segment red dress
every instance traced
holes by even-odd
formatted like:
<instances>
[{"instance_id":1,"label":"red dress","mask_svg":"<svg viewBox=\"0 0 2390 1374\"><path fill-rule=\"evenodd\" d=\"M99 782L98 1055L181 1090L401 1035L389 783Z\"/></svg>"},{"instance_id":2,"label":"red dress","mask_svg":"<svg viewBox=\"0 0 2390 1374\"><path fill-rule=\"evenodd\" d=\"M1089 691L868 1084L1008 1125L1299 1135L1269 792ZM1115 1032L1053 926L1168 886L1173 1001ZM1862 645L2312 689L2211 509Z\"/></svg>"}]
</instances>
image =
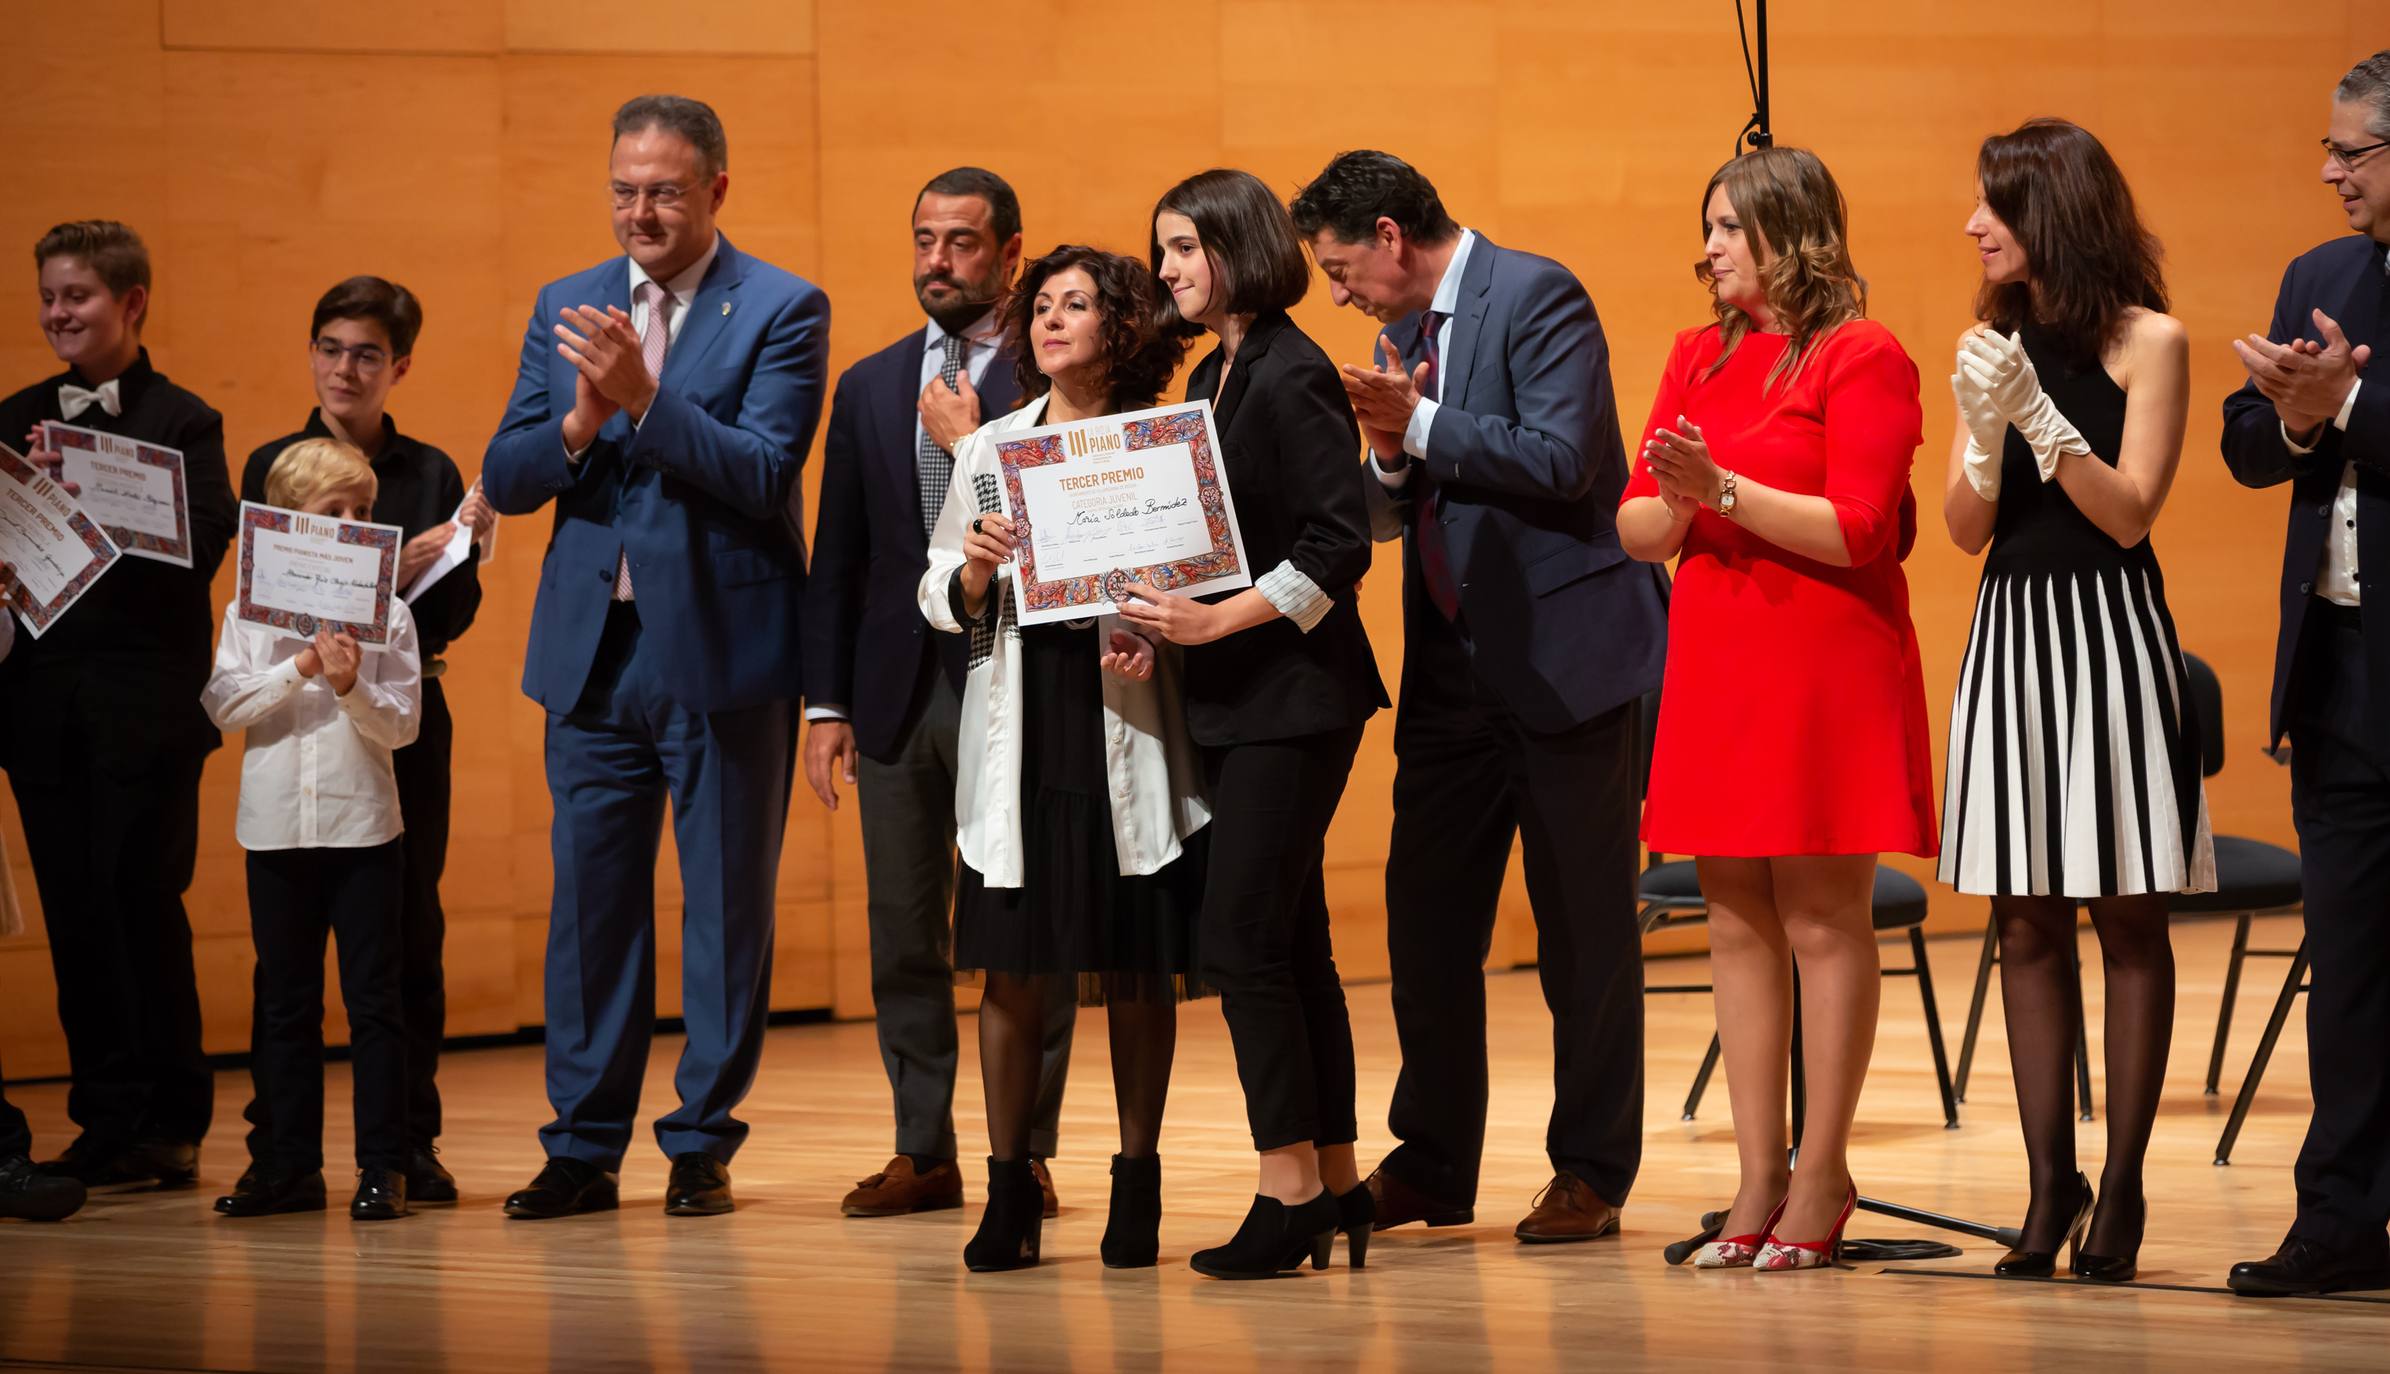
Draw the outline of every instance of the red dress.
<instances>
[{"instance_id":1,"label":"red dress","mask_svg":"<svg viewBox=\"0 0 2390 1374\"><path fill-rule=\"evenodd\" d=\"M1724 342L1716 324L1678 335L1644 437L1684 416L1701 429L1715 462L1751 482L1831 500L1856 566L1842 569L1790 552L1705 509L1685 538L1672 596L1665 679L1643 824L1644 842L1662 853L1718 857L1937 852L1938 832L1922 674L1901 561L1915 537L1915 507L1908 485L1912 457L1922 440L1918 371L1892 334L1877 322L1844 324L1818 345L1793 381L1767 381L1788 337L1751 332L1716 375L1706 375ZM1623 499L1658 495L1656 480L1640 457Z\"/></svg>"}]
</instances>

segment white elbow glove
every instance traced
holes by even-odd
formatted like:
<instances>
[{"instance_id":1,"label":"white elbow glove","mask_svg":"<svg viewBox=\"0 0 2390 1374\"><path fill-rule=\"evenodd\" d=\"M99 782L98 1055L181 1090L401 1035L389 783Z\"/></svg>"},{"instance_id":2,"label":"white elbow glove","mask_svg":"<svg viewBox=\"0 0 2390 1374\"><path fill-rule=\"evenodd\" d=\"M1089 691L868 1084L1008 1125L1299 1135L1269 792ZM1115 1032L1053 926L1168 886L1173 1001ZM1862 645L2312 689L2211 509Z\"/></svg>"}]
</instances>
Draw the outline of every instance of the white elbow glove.
<instances>
[{"instance_id":1,"label":"white elbow glove","mask_svg":"<svg viewBox=\"0 0 2390 1374\"><path fill-rule=\"evenodd\" d=\"M1963 460L1964 475L1983 501L1998 502L2008 421L1966 369L1960 367L1950 378L1958 411L1970 434Z\"/></svg>"},{"instance_id":2,"label":"white elbow glove","mask_svg":"<svg viewBox=\"0 0 2390 1374\"><path fill-rule=\"evenodd\" d=\"M2054 480L2060 458L2068 454L2088 455L2091 449L2074 425L2063 416L2043 390L2034 367L2016 338L1986 330L1970 336L1957 355L1960 374L1970 379L2028 443L2043 481Z\"/></svg>"}]
</instances>

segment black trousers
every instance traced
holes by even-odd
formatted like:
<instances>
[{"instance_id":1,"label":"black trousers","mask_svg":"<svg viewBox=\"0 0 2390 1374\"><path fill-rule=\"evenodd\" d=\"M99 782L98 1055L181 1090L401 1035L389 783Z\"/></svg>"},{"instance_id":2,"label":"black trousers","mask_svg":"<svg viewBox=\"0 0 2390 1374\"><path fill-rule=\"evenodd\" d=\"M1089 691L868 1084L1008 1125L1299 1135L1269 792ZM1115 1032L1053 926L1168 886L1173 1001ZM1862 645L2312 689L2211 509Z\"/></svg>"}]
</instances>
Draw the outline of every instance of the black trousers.
<instances>
[{"instance_id":1,"label":"black trousers","mask_svg":"<svg viewBox=\"0 0 2390 1374\"><path fill-rule=\"evenodd\" d=\"M253 1084L266 1109L266 1147L259 1161L298 1172L323 1168L323 974L327 936L336 937L339 978L350 1030L357 1167L403 1170L408 1156L406 1036L399 994L401 978L400 895L404 872L403 839L367 848L313 848L248 852L247 866L252 932L257 958Z\"/></svg>"},{"instance_id":2,"label":"black trousers","mask_svg":"<svg viewBox=\"0 0 2390 1374\"><path fill-rule=\"evenodd\" d=\"M1440 1202L1471 1206L1477 1191L1488 1096L1484 967L1514 838L1522 847L1525 879L1538 933L1539 977L1553 1021L1555 1100L1545 1142L1551 1165L1574 1174L1613 1205L1624 1205L1640 1164L1643 1075L1643 990L1635 897L1639 796L1635 772L1639 703L1630 702L1558 734L1529 732L1475 674L1458 632L1433 611L1415 609L1406 619L1405 660L1395 734L1394 820L1385 884L1392 997L1402 1061L1388 1122L1401 1143L1382 1165Z\"/></svg>"},{"instance_id":3,"label":"black trousers","mask_svg":"<svg viewBox=\"0 0 2390 1374\"><path fill-rule=\"evenodd\" d=\"M410 1147L428 1151L441 1132L441 1105L435 1078L445 1027L444 947L445 919L438 889L447 857L451 810L453 722L439 678L424 679L418 739L392 755L405 832L399 840L405 865L400 897L400 996L407 1046L407 1115ZM271 1106L262 1095L254 1095L243 1113L250 1126L246 1143L252 1160L266 1160L272 1144ZM263 1005L262 963L253 977L253 1005ZM259 1022L252 1021L251 1056L262 1052Z\"/></svg>"},{"instance_id":4,"label":"black trousers","mask_svg":"<svg viewBox=\"0 0 2390 1374\"><path fill-rule=\"evenodd\" d=\"M875 1030L894 1101L896 1152L949 1159L958 1153L952 1112L958 1061L958 1029L951 958L960 694L933 663L920 690L919 707L892 760L859 760L857 794L867 887L867 909ZM1029 1144L1032 1157L1049 1158L1058 1152L1058 1123L1077 1017L1076 978L1053 978L1047 984L1039 1091Z\"/></svg>"},{"instance_id":5,"label":"black trousers","mask_svg":"<svg viewBox=\"0 0 2390 1374\"><path fill-rule=\"evenodd\" d=\"M2292 800L2301 849L2306 948L2311 966L2307 1019L2313 1116L2294 1169L2299 1209L2290 1231L2344 1252L2384 1258L2390 1215L2390 761L2370 745L2368 724L2390 710L2390 684L2368 683L2357 613L2319 602L2310 607L2285 716L2291 739Z\"/></svg>"},{"instance_id":6,"label":"black trousers","mask_svg":"<svg viewBox=\"0 0 2390 1374\"><path fill-rule=\"evenodd\" d=\"M182 900L195 868L203 752L164 756L139 773L123 775L100 766L68 768L51 777L20 767L10 772L43 911L72 1080L66 1107L70 1119L102 1151L147 1139L198 1143L207 1131L213 1112L213 1079L205 1059L190 926ZM87 739L69 741L68 757L90 757ZM59 727L75 736L88 727L69 717Z\"/></svg>"},{"instance_id":7,"label":"black trousers","mask_svg":"<svg viewBox=\"0 0 2390 1374\"><path fill-rule=\"evenodd\" d=\"M27 1121L21 1110L7 1101L4 1092L0 1092L0 1160L31 1154L31 1135ZM0 1070L0 1085L5 1083L5 1072Z\"/></svg>"},{"instance_id":8,"label":"black trousers","mask_svg":"<svg viewBox=\"0 0 2390 1374\"><path fill-rule=\"evenodd\" d=\"M1219 990L1257 1152L1308 1142L1324 1147L1355 1142L1355 1054L1347 1006L1333 957L1322 869L1325 835L1345 787L1363 731L1359 725L1332 733L1206 749L1204 755L1213 816L1199 941L1206 979Z\"/></svg>"}]
</instances>

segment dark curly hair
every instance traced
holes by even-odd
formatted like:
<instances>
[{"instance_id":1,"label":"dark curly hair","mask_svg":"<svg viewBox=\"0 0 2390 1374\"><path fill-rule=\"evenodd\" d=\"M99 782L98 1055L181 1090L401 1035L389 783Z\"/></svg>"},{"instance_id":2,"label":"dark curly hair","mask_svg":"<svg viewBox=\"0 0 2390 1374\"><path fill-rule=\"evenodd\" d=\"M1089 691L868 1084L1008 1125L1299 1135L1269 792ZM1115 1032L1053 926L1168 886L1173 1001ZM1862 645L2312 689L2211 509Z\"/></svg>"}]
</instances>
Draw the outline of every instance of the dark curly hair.
<instances>
[{"instance_id":1,"label":"dark curly hair","mask_svg":"<svg viewBox=\"0 0 2390 1374\"><path fill-rule=\"evenodd\" d=\"M1156 404L1184 357L1189 341L1164 329L1155 279L1143 261L1087 246L1064 244L1029 263L1001 307L1005 345L1014 358L1015 374L1024 402L1045 395L1052 381L1038 368L1031 334L1036 296L1049 278L1074 268L1084 271L1096 287L1107 385L1113 410L1137 410Z\"/></svg>"}]
</instances>

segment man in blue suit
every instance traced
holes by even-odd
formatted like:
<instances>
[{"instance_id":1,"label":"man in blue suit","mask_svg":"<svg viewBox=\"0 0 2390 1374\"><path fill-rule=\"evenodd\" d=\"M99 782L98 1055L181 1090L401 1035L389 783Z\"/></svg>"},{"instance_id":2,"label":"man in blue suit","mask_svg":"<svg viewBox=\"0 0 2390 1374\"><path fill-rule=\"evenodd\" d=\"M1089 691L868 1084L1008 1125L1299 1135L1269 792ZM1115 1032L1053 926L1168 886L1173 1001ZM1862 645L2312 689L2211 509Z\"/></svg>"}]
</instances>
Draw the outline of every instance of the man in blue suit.
<instances>
[{"instance_id":1,"label":"man in blue suit","mask_svg":"<svg viewBox=\"0 0 2390 1374\"><path fill-rule=\"evenodd\" d=\"M1402 1064L1388 1123L1402 1143L1370 1177L1380 1229L1417 1220L1440 1226L1473 1220L1487 1105L1484 963L1513 841L1521 841L1545 998L1553 1016L1556 1098L1545 1141L1554 1174L1514 1233L1525 1243L1581 1241L1612 1234L1640 1161L1643 1008L1636 892L1640 698L1660 683L1665 641L1666 575L1623 554L1613 520L1628 475L1599 322L1583 286L1555 261L1502 248L1453 222L1428 179L1396 157L1366 150L1338 155L1290 206L1336 301L1382 321L1381 367L1346 367L1346 386L1372 453L1370 491L1378 538L1404 540L1404 666L1395 732L1394 822L1386 878L1389 955Z\"/></svg>"},{"instance_id":2,"label":"man in blue suit","mask_svg":"<svg viewBox=\"0 0 2390 1374\"><path fill-rule=\"evenodd\" d=\"M794 763L804 565L798 479L816 427L825 382L829 303L819 288L735 249L714 227L728 188L725 133L711 108L685 97L641 96L616 112L610 165L614 232L628 255L562 279L539 292L508 411L484 458L483 490L499 512L525 515L552 501L555 519L530 628L523 689L546 709L554 879L545 979L548 1092L557 1117L540 1132L550 1160L530 1186L506 1199L508 1215L536 1219L617 1206L617 1172L631 1138L654 1017L654 867L668 798L683 872L683 1050L675 1076L680 1105L654 1127L671 1167L665 1202L669 1215L723 1214L733 1207L727 1165L748 1130L732 1113L752 1083L764 1031L774 932L774 887Z\"/></svg>"},{"instance_id":3,"label":"man in blue suit","mask_svg":"<svg viewBox=\"0 0 2390 1374\"><path fill-rule=\"evenodd\" d=\"M2250 488L2291 484L2270 724L2272 745L2290 737L2293 816L2300 836L2306 953L2311 969L2308 1017L2313 1120L2295 1167L2297 1215L2275 1255L2234 1265L2228 1281L2237 1293L2266 1296L2390 1287L2390 984L2390 611L2390 581L2362 576L2362 568L2390 569L2390 380L2366 369L2390 336L2390 49L2359 62L2336 88L2321 172L2355 231L2296 258L2284 276L2269 331L2234 343L2250 379L2225 401L2224 456L2235 478Z\"/></svg>"},{"instance_id":4,"label":"man in blue suit","mask_svg":"<svg viewBox=\"0 0 2390 1374\"><path fill-rule=\"evenodd\" d=\"M850 367L838 381L825 444L821 497L805 615L805 776L824 806L837 809L839 781L857 788L868 890L868 921L876 1031L895 1103L895 1155L844 1198L846 1216L889 1216L959 1207L963 1199L952 1115L958 1048L950 956L959 719L969 637L931 633L918 608L917 586L951 477L954 447L983 421L1014 409L1019 395L995 303L1016 274L1022 251L1019 202L1011 187L993 172L966 166L941 173L921 190L912 209L913 289L929 323ZM1049 1216L1058 1210L1045 1160L1052 1154L1077 1007L1072 979L1056 979L1046 1021L1040 1099L1029 1151Z\"/></svg>"}]
</instances>

